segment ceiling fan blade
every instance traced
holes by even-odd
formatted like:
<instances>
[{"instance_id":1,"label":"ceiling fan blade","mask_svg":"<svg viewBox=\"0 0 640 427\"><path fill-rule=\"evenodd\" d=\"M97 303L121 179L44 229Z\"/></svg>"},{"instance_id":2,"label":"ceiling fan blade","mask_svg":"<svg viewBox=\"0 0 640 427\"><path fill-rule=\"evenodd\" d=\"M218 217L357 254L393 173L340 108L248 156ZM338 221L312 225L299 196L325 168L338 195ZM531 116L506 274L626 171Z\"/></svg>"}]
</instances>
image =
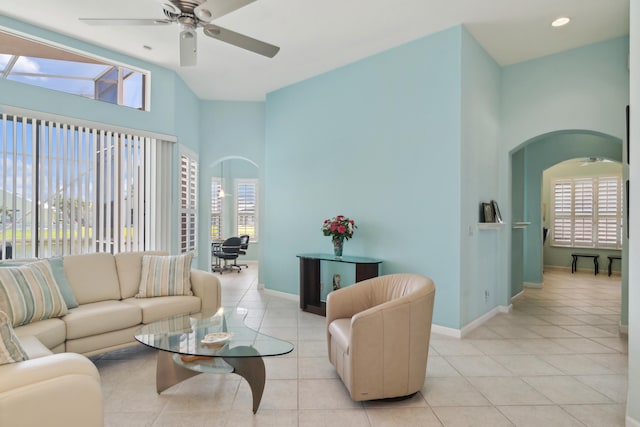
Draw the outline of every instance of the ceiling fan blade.
<instances>
[{"instance_id":1,"label":"ceiling fan blade","mask_svg":"<svg viewBox=\"0 0 640 427\"><path fill-rule=\"evenodd\" d=\"M171 24L173 21L166 19L111 19L89 18L79 18L80 21L89 25L94 25L98 26L103 25L164 25Z\"/></svg>"},{"instance_id":2,"label":"ceiling fan blade","mask_svg":"<svg viewBox=\"0 0 640 427\"><path fill-rule=\"evenodd\" d=\"M262 41L226 29L212 24L204 25L203 32L208 36L233 45L253 52L270 58L274 57L279 52L280 48Z\"/></svg>"},{"instance_id":3,"label":"ceiling fan blade","mask_svg":"<svg viewBox=\"0 0 640 427\"><path fill-rule=\"evenodd\" d=\"M186 29L180 32L180 66L193 66L197 64L197 34L195 29Z\"/></svg>"},{"instance_id":4,"label":"ceiling fan blade","mask_svg":"<svg viewBox=\"0 0 640 427\"><path fill-rule=\"evenodd\" d=\"M255 1L256 0L206 0L201 4L194 8L194 13L201 21L208 22L241 8Z\"/></svg>"}]
</instances>

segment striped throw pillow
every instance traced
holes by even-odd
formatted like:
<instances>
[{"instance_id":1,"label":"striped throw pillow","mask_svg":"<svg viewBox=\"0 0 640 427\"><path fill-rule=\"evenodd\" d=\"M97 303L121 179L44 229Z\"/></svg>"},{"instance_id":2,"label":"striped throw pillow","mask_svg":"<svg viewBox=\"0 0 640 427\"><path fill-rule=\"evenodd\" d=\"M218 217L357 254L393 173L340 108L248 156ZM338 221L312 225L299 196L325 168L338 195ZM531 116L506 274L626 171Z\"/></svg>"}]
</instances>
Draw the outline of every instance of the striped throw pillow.
<instances>
[{"instance_id":1,"label":"striped throw pillow","mask_svg":"<svg viewBox=\"0 0 640 427\"><path fill-rule=\"evenodd\" d=\"M56 283L49 262L45 261L35 262L18 267L0 268L0 311L4 311L8 316L14 327L37 321L65 315L68 311L66 304Z\"/></svg>"},{"instance_id":2,"label":"striped throw pillow","mask_svg":"<svg viewBox=\"0 0 640 427\"><path fill-rule=\"evenodd\" d=\"M136 298L142 298L162 296L180 296L193 295L191 290L190 273L192 253L186 253L175 256L166 256L144 255L142 261L141 277L138 294L136 294Z\"/></svg>"},{"instance_id":3,"label":"striped throw pillow","mask_svg":"<svg viewBox=\"0 0 640 427\"><path fill-rule=\"evenodd\" d=\"M20 344L19 341L13 331L9 318L5 312L0 311L0 365L28 360L28 356Z\"/></svg>"}]
</instances>

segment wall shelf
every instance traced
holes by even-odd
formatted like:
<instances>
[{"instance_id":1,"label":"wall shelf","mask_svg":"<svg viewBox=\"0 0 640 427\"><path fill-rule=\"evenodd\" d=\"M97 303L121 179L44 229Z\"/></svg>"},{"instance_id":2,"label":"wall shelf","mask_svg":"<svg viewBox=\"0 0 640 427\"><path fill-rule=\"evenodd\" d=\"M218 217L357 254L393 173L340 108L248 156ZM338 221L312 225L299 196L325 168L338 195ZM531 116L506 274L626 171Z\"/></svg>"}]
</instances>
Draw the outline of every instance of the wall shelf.
<instances>
[{"instance_id":1,"label":"wall shelf","mask_svg":"<svg viewBox=\"0 0 640 427\"><path fill-rule=\"evenodd\" d=\"M531 224L530 222L515 222L512 224L512 228L515 229L523 229L527 227L527 226Z\"/></svg>"},{"instance_id":2,"label":"wall shelf","mask_svg":"<svg viewBox=\"0 0 640 427\"><path fill-rule=\"evenodd\" d=\"M479 230L493 230L502 228L504 225L504 223L478 223L477 225Z\"/></svg>"}]
</instances>

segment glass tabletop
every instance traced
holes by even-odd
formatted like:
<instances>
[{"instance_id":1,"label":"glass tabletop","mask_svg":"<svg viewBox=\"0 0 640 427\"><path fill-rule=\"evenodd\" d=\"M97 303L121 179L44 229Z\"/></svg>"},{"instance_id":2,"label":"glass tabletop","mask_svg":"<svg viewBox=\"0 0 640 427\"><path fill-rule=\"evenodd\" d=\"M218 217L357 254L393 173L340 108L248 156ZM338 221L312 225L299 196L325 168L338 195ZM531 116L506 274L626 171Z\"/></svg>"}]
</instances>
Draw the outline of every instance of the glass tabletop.
<instances>
[{"instance_id":1,"label":"glass tabletop","mask_svg":"<svg viewBox=\"0 0 640 427\"><path fill-rule=\"evenodd\" d=\"M248 312L247 308L235 307L224 307L213 313L199 313L170 317L143 326L135 336L136 340L150 347L165 351L184 355L226 357L237 358L271 356L283 355L292 351L294 346L289 342L262 334L246 326L244 320Z\"/></svg>"}]
</instances>

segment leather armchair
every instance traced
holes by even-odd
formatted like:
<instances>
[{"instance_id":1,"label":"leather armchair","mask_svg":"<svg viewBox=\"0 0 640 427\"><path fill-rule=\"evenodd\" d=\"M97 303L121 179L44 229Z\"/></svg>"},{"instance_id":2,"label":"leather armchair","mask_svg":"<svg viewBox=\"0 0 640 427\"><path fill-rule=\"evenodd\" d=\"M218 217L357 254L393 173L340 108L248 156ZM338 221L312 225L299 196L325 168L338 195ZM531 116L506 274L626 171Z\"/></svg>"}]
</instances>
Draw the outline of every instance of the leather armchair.
<instances>
[{"instance_id":1,"label":"leather armchair","mask_svg":"<svg viewBox=\"0 0 640 427\"><path fill-rule=\"evenodd\" d=\"M327 340L329 358L350 393L352 399L358 401L408 396L420 390L425 380L435 292L434 282L426 277L413 274L394 274L369 279L329 293L326 304Z\"/></svg>"}]
</instances>

